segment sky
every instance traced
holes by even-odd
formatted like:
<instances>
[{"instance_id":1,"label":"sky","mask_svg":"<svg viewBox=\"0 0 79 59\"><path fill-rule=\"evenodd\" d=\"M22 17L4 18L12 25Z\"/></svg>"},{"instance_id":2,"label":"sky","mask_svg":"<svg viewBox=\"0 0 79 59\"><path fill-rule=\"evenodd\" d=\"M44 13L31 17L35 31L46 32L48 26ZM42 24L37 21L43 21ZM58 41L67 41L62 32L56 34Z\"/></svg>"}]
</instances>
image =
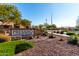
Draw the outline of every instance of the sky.
<instances>
[{"instance_id":1,"label":"sky","mask_svg":"<svg viewBox=\"0 0 79 59\"><path fill-rule=\"evenodd\" d=\"M35 25L44 24L46 21L47 18L47 23L51 24L51 15L52 17L52 23L57 25L59 27L63 26L64 28L64 26L67 27L72 27L76 26L76 21L79 15L79 4L75 3L77 4L73 3L18 3L14 4L19 10L21 12L22 16L23 19L27 19L31 21L32 21L32 25Z\"/></svg>"}]
</instances>

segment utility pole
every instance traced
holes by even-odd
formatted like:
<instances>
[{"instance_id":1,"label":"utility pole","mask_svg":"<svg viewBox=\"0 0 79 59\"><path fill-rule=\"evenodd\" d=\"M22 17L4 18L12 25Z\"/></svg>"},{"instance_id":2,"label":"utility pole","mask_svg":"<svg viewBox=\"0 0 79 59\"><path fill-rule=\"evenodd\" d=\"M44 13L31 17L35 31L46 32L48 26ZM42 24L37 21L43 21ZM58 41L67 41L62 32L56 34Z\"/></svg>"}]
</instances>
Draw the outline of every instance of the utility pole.
<instances>
[{"instance_id":1,"label":"utility pole","mask_svg":"<svg viewBox=\"0 0 79 59\"><path fill-rule=\"evenodd\" d=\"M51 17L51 26L53 24L52 21L52 14Z\"/></svg>"},{"instance_id":2,"label":"utility pole","mask_svg":"<svg viewBox=\"0 0 79 59\"><path fill-rule=\"evenodd\" d=\"M46 25L47 23L47 17L46 19Z\"/></svg>"},{"instance_id":3,"label":"utility pole","mask_svg":"<svg viewBox=\"0 0 79 59\"><path fill-rule=\"evenodd\" d=\"M46 21L45 26L46 30L47 28L47 23L48 25L47 21L47 17L45 20Z\"/></svg>"}]
</instances>

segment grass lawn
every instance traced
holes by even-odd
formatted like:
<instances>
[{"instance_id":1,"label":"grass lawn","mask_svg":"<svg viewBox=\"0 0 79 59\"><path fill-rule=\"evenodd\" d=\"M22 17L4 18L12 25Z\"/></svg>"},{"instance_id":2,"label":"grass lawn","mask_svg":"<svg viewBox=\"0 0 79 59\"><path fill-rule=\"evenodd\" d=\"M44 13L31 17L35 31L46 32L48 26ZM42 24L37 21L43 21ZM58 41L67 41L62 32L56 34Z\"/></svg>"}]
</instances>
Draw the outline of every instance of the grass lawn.
<instances>
[{"instance_id":1,"label":"grass lawn","mask_svg":"<svg viewBox=\"0 0 79 59\"><path fill-rule=\"evenodd\" d=\"M11 41L9 42L0 43L0 56L9 56L16 55L14 54L22 51L33 47L33 43L29 41L23 40L19 40L15 41Z\"/></svg>"}]
</instances>

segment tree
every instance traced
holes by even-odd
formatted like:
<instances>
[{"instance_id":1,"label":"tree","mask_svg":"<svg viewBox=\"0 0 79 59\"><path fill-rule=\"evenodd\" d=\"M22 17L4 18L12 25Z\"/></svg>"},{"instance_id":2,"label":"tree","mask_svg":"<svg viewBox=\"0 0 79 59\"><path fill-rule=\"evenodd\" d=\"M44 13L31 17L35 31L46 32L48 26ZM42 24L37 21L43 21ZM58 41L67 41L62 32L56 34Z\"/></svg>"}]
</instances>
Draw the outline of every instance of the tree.
<instances>
[{"instance_id":1,"label":"tree","mask_svg":"<svg viewBox=\"0 0 79 59\"><path fill-rule=\"evenodd\" d=\"M31 25L31 21L30 21L26 19L21 19L21 14L17 7L13 5L9 4L0 4L0 19L3 23L8 22L6 23L13 22L14 24L14 26L18 26L18 28L21 24L22 25L25 27L29 27Z\"/></svg>"},{"instance_id":2,"label":"tree","mask_svg":"<svg viewBox=\"0 0 79 59\"><path fill-rule=\"evenodd\" d=\"M50 30L53 29L57 28L56 27L56 25L55 24L49 25L49 24L45 27Z\"/></svg>"},{"instance_id":3,"label":"tree","mask_svg":"<svg viewBox=\"0 0 79 59\"><path fill-rule=\"evenodd\" d=\"M18 19L18 22L21 18L21 15L18 9L18 8L13 5L9 4L0 4L0 20L4 21L2 22L11 21L16 22Z\"/></svg>"},{"instance_id":4,"label":"tree","mask_svg":"<svg viewBox=\"0 0 79 59\"><path fill-rule=\"evenodd\" d=\"M37 26L40 28L38 29L42 30L43 29L43 25L41 24Z\"/></svg>"},{"instance_id":5,"label":"tree","mask_svg":"<svg viewBox=\"0 0 79 59\"><path fill-rule=\"evenodd\" d=\"M27 20L28 19L24 19L22 20L21 21L21 25L23 25L25 27L29 28L30 24L31 26L31 21Z\"/></svg>"},{"instance_id":6,"label":"tree","mask_svg":"<svg viewBox=\"0 0 79 59\"><path fill-rule=\"evenodd\" d=\"M55 26L57 25L53 24L51 25L52 29L55 28L57 27Z\"/></svg>"}]
</instances>

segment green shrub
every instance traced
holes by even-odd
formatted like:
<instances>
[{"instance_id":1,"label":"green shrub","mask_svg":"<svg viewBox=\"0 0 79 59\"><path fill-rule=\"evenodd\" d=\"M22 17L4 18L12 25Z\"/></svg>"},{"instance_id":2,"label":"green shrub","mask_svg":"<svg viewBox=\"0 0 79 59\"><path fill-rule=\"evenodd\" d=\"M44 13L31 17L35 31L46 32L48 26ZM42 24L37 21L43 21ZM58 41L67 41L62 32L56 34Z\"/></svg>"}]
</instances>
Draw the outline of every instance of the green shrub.
<instances>
[{"instance_id":1,"label":"green shrub","mask_svg":"<svg viewBox=\"0 0 79 59\"><path fill-rule=\"evenodd\" d=\"M79 46L79 41L77 44L78 48Z\"/></svg>"},{"instance_id":2,"label":"green shrub","mask_svg":"<svg viewBox=\"0 0 79 59\"><path fill-rule=\"evenodd\" d=\"M33 47L32 43L30 42L24 42L26 43L18 44L17 43L15 50L15 54L25 50Z\"/></svg>"},{"instance_id":3,"label":"green shrub","mask_svg":"<svg viewBox=\"0 0 79 59\"><path fill-rule=\"evenodd\" d=\"M21 52L22 51L33 47L33 43L29 41L23 40L19 40L15 41L11 41L9 42L0 43L0 56L10 56L15 55L16 52ZM24 45L21 45L22 44ZM17 48L17 49L16 50L16 48Z\"/></svg>"},{"instance_id":4,"label":"green shrub","mask_svg":"<svg viewBox=\"0 0 79 59\"><path fill-rule=\"evenodd\" d=\"M78 48L79 47L79 43L77 43Z\"/></svg>"},{"instance_id":5,"label":"green shrub","mask_svg":"<svg viewBox=\"0 0 79 59\"><path fill-rule=\"evenodd\" d=\"M68 32L65 34L70 35L75 35L75 33L73 32Z\"/></svg>"},{"instance_id":6,"label":"green shrub","mask_svg":"<svg viewBox=\"0 0 79 59\"><path fill-rule=\"evenodd\" d=\"M77 37L73 36L71 36L68 40L69 45L70 44L77 45L78 42Z\"/></svg>"}]
</instances>

